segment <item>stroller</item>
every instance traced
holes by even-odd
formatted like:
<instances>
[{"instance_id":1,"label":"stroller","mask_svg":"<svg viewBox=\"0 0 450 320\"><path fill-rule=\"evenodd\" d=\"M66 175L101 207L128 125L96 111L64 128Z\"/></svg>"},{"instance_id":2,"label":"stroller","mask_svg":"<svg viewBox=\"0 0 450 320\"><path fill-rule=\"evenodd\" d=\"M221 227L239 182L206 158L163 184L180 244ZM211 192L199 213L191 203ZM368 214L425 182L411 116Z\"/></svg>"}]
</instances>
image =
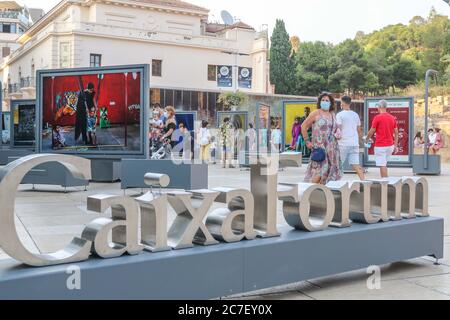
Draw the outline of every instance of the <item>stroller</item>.
<instances>
[{"instance_id":1,"label":"stroller","mask_svg":"<svg viewBox=\"0 0 450 320\"><path fill-rule=\"evenodd\" d=\"M164 142L161 142L159 138L156 138L151 140L150 153L150 159L153 160L159 160L169 158L172 150L170 142L167 138Z\"/></svg>"}]
</instances>

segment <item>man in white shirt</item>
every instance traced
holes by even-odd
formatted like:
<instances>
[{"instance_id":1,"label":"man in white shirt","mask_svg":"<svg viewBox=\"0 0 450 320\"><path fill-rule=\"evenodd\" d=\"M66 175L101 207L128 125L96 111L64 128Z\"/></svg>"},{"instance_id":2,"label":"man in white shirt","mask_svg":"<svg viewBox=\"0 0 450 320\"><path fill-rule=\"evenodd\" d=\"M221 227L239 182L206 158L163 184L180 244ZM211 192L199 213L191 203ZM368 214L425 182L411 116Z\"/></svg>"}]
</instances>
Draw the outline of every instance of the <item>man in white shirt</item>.
<instances>
[{"instance_id":1,"label":"man in white shirt","mask_svg":"<svg viewBox=\"0 0 450 320\"><path fill-rule=\"evenodd\" d=\"M350 97L346 96L341 98L341 107L344 110L337 114L337 123L341 132L341 137L339 140L339 145L342 164L348 161L356 172L361 180L365 179L364 171L360 164L359 147L359 139L362 135L361 121L358 114L350 109L351 103L352 101Z\"/></svg>"}]
</instances>

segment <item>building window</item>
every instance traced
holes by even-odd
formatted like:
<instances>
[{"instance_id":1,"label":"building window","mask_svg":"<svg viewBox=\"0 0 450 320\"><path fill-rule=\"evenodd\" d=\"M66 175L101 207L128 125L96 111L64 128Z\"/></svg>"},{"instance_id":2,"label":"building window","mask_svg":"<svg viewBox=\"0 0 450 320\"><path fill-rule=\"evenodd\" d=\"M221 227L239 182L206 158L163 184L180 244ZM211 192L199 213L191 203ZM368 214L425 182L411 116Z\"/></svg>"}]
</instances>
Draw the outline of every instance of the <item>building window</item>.
<instances>
[{"instance_id":1,"label":"building window","mask_svg":"<svg viewBox=\"0 0 450 320\"><path fill-rule=\"evenodd\" d=\"M68 42L61 42L60 45L60 68L70 68L70 43Z\"/></svg>"},{"instance_id":2,"label":"building window","mask_svg":"<svg viewBox=\"0 0 450 320\"><path fill-rule=\"evenodd\" d=\"M11 51L10 47L2 47L2 56L3 58L9 56L11 52Z\"/></svg>"},{"instance_id":3,"label":"building window","mask_svg":"<svg viewBox=\"0 0 450 320\"><path fill-rule=\"evenodd\" d=\"M34 58L32 58L31 65L31 77L35 77L35 67Z\"/></svg>"},{"instance_id":4,"label":"building window","mask_svg":"<svg viewBox=\"0 0 450 320\"><path fill-rule=\"evenodd\" d=\"M4 33L11 33L11 24L7 23L2 23L2 30L0 30Z\"/></svg>"},{"instance_id":5,"label":"building window","mask_svg":"<svg viewBox=\"0 0 450 320\"><path fill-rule=\"evenodd\" d=\"M217 79L217 66L215 65L208 65L208 81L216 81Z\"/></svg>"},{"instance_id":6,"label":"building window","mask_svg":"<svg viewBox=\"0 0 450 320\"><path fill-rule=\"evenodd\" d=\"M99 54L90 54L90 67L101 67L101 55Z\"/></svg>"},{"instance_id":7,"label":"building window","mask_svg":"<svg viewBox=\"0 0 450 320\"><path fill-rule=\"evenodd\" d=\"M152 60L152 76L158 77L162 77L162 60Z\"/></svg>"}]
</instances>

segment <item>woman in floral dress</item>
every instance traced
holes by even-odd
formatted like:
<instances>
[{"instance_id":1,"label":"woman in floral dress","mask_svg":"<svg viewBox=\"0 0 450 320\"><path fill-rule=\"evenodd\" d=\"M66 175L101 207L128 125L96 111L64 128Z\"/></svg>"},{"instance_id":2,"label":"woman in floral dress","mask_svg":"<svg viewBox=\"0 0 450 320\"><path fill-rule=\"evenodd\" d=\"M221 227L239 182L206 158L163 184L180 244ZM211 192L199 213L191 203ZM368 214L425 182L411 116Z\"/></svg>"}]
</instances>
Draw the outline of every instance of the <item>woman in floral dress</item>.
<instances>
[{"instance_id":1,"label":"woman in floral dress","mask_svg":"<svg viewBox=\"0 0 450 320\"><path fill-rule=\"evenodd\" d=\"M322 148L326 151L325 161L319 162L310 160L305 177L305 182L314 183L326 184L330 181L339 181L342 177L342 169L338 144L339 134L338 125L336 121L336 117L334 112L335 108L335 99L329 94L324 92L318 99L317 110L310 114L302 125L302 135L306 143L307 149L318 148ZM311 141L308 135L308 131L312 126L312 136Z\"/></svg>"},{"instance_id":2,"label":"woman in floral dress","mask_svg":"<svg viewBox=\"0 0 450 320\"><path fill-rule=\"evenodd\" d=\"M222 154L223 168L226 168L230 157L229 153L231 152L232 141L231 132L233 128L230 122L230 118L226 117L221 125L220 124L219 131L219 135L220 143L222 147Z\"/></svg>"}]
</instances>

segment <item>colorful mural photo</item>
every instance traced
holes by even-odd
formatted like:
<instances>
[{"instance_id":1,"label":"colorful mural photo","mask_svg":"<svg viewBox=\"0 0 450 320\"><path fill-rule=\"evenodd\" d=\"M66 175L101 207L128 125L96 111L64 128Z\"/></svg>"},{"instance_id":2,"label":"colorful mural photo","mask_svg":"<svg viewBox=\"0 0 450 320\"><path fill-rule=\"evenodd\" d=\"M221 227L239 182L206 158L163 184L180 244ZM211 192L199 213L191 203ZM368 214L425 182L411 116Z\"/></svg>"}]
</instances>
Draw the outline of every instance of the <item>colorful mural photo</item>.
<instances>
[{"instance_id":1,"label":"colorful mural photo","mask_svg":"<svg viewBox=\"0 0 450 320\"><path fill-rule=\"evenodd\" d=\"M95 74L79 74L55 76L43 76L42 83L42 151L81 153L123 152L127 153L140 152L142 148L142 125L143 117L141 107L143 103L142 74L139 70L128 72L106 72Z\"/></svg>"}]
</instances>

